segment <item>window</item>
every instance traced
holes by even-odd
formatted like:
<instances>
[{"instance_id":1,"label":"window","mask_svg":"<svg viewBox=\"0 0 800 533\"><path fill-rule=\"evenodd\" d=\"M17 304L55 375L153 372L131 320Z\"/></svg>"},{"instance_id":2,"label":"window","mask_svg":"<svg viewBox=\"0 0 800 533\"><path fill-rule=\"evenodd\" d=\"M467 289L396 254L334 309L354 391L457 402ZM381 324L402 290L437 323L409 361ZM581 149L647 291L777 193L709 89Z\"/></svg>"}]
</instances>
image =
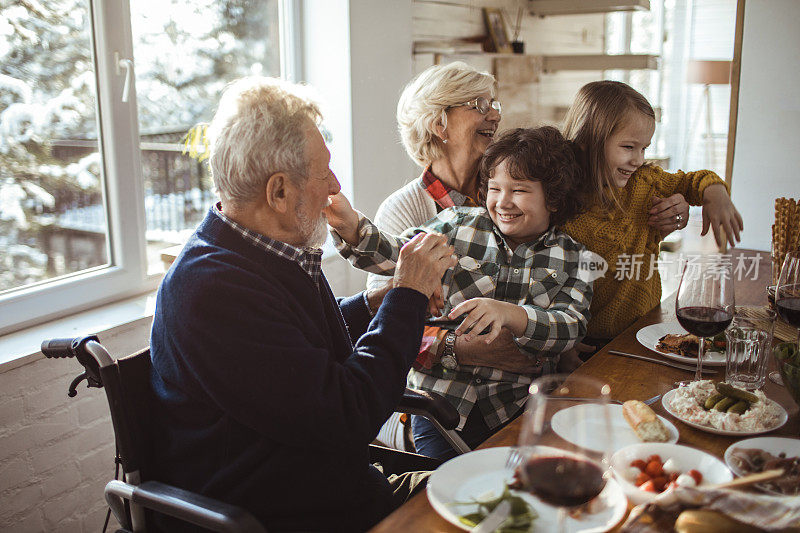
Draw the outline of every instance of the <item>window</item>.
<instances>
[{"instance_id":1,"label":"window","mask_svg":"<svg viewBox=\"0 0 800 533\"><path fill-rule=\"evenodd\" d=\"M736 8L737 0L652 0L650 11L607 15L607 53L642 53L655 54L661 56L661 68L655 71L608 71L605 77L628 83L645 95L656 109L659 120L648 157L657 158L664 168L689 170L710 169L725 177L726 169L727 135L730 105L730 84L724 82L725 66L733 57ZM714 64L723 69L721 78Z\"/></svg>"},{"instance_id":2,"label":"window","mask_svg":"<svg viewBox=\"0 0 800 533\"><path fill-rule=\"evenodd\" d=\"M165 247L182 243L203 217L212 201L211 182L205 167L181 153L182 140L189 127L212 117L220 91L229 81L248 74L281 75L280 0L156 0L129 2L122 0L55 0L35 4L36 10L0 0L0 252L0 335L75 310L97 305L154 288L163 269L158 253Z\"/></svg>"}]
</instances>

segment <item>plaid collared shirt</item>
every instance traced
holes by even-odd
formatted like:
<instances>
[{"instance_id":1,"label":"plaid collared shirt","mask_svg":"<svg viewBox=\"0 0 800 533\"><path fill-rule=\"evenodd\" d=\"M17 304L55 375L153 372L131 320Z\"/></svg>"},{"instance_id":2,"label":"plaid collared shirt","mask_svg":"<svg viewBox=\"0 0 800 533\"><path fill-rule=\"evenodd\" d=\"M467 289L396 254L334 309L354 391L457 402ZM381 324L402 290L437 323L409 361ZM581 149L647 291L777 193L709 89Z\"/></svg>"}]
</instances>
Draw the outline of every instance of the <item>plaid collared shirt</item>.
<instances>
[{"instance_id":1,"label":"plaid collared shirt","mask_svg":"<svg viewBox=\"0 0 800 533\"><path fill-rule=\"evenodd\" d=\"M219 202L213 206L214 213L224 222L241 235L244 239L260 249L273 253L288 260L296 262L312 279L318 286L320 282L322 250L313 248L299 248L270 238L248 229L225 216L221 209L221 203Z\"/></svg>"},{"instance_id":2,"label":"plaid collared shirt","mask_svg":"<svg viewBox=\"0 0 800 533\"><path fill-rule=\"evenodd\" d=\"M433 174L429 165L423 172L421 177L424 188L441 210L451 207L460 206L476 207L478 205L474 199L469 196L465 195L443 183L440 179Z\"/></svg>"},{"instance_id":3,"label":"plaid collared shirt","mask_svg":"<svg viewBox=\"0 0 800 533\"><path fill-rule=\"evenodd\" d=\"M438 232L447 235L458 259L457 265L444 274L445 315L456 305L471 298L488 297L522 306L528 316L528 324L523 335L515 339L519 348L541 362L543 374L554 373L559 353L572 347L585 334L592 291L591 284L578 276L579 254L586 249L559 229L551 228L536 241L520 245L512 251L483 208L454 207L443 211L419 228L411 228L398 237L384 234L362 215L359 222L360 241L356 247L350 247L334 232L334 240L340 253L358 268L381 274L393 274L401 246L418 232ZM450 400L461 415L460 429L473 407L477 405L489 427L493 428L505 422L524 405L528 386L534 376L517 374L490 368L461 365L452 372L437 364L430 368L412 369L408 380L411 387L438 392Z\"/></svg>"}]
</instances>

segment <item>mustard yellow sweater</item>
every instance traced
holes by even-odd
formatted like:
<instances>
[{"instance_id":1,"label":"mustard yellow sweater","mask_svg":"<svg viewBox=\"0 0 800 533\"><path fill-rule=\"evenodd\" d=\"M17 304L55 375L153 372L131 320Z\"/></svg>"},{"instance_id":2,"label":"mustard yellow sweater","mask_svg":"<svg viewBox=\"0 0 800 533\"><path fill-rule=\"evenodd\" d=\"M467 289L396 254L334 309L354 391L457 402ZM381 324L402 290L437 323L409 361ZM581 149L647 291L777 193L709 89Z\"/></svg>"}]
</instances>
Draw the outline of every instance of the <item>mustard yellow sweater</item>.
<instances>
[{"instance_id":1,"label":"mustard yellow sweater","mask_svg":"<svg viewBox=\"0 0 800 533\"><path fill-rule=\"evenodd\" d=\"M596 205L566 224L565 229L569 235L603 258L608 264L606 275L594 282L587 336L597 338L613 338L660 302L661 294L661 282L656 263L661 235L657 229L647 225L652 196L665 197L680 192L690 205L701 205L704 188L717 183L726 185L714 172L707 170L685 173L681 171L671 174L656 166L644 166L635 172L624 189L618 190L622 210L614 209L610 211ZM639 265L638 277L633 265Z\"/></svg>"}]
</instances>

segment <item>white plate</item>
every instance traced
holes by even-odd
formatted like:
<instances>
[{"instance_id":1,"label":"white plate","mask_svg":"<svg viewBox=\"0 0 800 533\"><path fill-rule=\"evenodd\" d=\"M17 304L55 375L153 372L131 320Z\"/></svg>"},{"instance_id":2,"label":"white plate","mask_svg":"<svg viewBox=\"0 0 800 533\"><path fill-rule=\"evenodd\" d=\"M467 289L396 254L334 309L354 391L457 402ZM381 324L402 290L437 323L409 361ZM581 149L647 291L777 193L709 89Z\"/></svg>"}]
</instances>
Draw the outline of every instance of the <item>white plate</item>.
<instances>
[{"instance_id":1,"label":"white plate","mask_svg":"<svg viewBox=\"0 0 800 533\"><path fill-rule=\"evenodd\" d=\"M551 418L552 430L562 438L576 445L593 450L602 452L608 443L612 452L627 446L642 442L637 436L624 417L621 405L612 404L608 406L611 426L610 435L606 432L601 419L601 405L588 403L563 409L555 413ZM678 442L679 434L678 429L666 418L658 416L667 428L670 434L670 439L666 442L673 443ZM578 431L578 426L574 423L578 416L584 419L587 423L586 431Z\"/></svg>"},{"instance_id":2,"label":"white plate","mask_svg":"<svg viewBox=\"0 0 800 533\"><path fill-rule=\"evenodd\" d=\"M788 419L788 415L784 408L772 400L768 399L766 400L777 406L780 411L779 420L778 424L773 427L766 429L750 431L734 431L718 429L713 427L703 425L686 420L677 414L669 404L676 393L677 389L672 389L663 395L662 400L662 404L664 408L668 413L682 422L694 428L716 434L730 436L744 436L761 434L773 431L783 426Z\"/></svg>"},{"instance_id":3,"label":"white plate","mask_svg":"<svg viewBox=\"0 0 800 533\"><path fill-rule=\"evenodd\" d=\"M688 357L656 349L659 341L664 335L671 334L686 334L687 332L676 322L668 322L666 323L659 323L644 327L637 332L636 337L638 342L647 348L670 359L684 363L696 365L697 359L694 357ZM724 352L717 352L707 350L703 359L703 365L716 366L725 366L726 362L726 356Z\"/></svg>"},{"instance_id":4,"label":"white plate","mask_svg":"<svg viewBox=\"0 0 800 533\"><path fill-rule=\"evenodd\" d=\"M724 456L725 462L735 474L739 476L746 475L747 473L738 468L732 460L732 452L738 448L747 449L754 448L761 449L773 455L777 455L781 453L785 453L787 457L795 457L800 456L800 439L796 439L780 437L757 437L739 441L729 446L726 450ZM760 485L755 486L764 492L784 497L800 498L800 495L794 496L789 496Z\"/></svg>"},{"instance_id":5,"label":"white plate","mask_svg":"<svg viewBox=\"0 0 800 533\"><path fill-rule=\"evenodd\" d=\"M639 443L619 450L611 458L611 465L614 475L633 504L638 505L654 500L657 494L639 489L627 473L630 468L631 462L637 459L644 459L654 454L659 455L663 461L672 460L678 472L685 473L692 469L698 470L703 476L700 486L730 481L734 478L731 472L720 459L706 452L683 445L660 443ZM633 467L636 472L639 470Z\"/></svg>"},{"instance_id":6,"label":"white plate","mask_svg":"<svg viewBox=\"0 0 800 533\"><path fill-rule=\"evenodd\" d=\"M478 507L474 504L455 503L485 498L492 493L498 497L502 492L504 484L511 477L505 466L510 447L495 447L471 452L456 457L441 465L430 477L427 486L428 499L435 510L449 522L465 530L470 529L458 520L458 516L474 512ZM597 513L584 513L579 521L568 516L566 523L566 531L571 532L598 533L608 531L623 519L627 510L627 500L619 484L610 478L599 496L601 505ZM529 503L539 516L533 523L533 531L549 532L557 530L557 508L542 502L526 492L514 492Z\"/></svg>"}]
</instances>

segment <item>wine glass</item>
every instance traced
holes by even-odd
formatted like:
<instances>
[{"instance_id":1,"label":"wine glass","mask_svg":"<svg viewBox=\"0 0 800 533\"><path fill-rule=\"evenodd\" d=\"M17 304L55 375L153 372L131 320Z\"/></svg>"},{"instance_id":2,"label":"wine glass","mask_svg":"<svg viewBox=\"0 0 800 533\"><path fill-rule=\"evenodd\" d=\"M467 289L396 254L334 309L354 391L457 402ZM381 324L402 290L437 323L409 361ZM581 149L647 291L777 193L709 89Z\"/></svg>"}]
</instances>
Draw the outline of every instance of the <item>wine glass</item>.
<instances>
[{"instance_id":1,"label":"wine glass","mask_svg":"<svg viewBox=\"0 0 800 533\"><path fill-rule=\"evenodd\" d=\"M545 503L558 507L558 532L565 532L567 510L586 504L602 492L609 474L608 467L613 440L608 407L611 387L596 379L584 376L554 374L539 378L532 383L519 439L518 453L521 460L516 471L523 488Z\"/></svg>"},{"instance_id":2,"label":"wine glass","mask_svg":"<svg viewBox=\"0 0 800 533\"><path fill-rule=\"evenodd\" d=\"M701 381L705 337L712 337L724 331L732 321L735 309L734 287L730 257L716 254L699 257L686 263L681 277L676 300L676 313L678 321L685 330L699 338L698 356L694 381ZM677 384L684 385L691 383L685 381Z\"/></svg>"},{"instance_id":3,"label":"wine glass","mask_svg":"<svg viewBox=\"0 0 800 533\"><path fill-rule=\"evenodd\" d=\"M800 251L794 251L786 254L781 270L776 289L775 303L777 312L782 319L793 327L798 328L797 345L800 350Z\"/></svg>"}]
</instances>

